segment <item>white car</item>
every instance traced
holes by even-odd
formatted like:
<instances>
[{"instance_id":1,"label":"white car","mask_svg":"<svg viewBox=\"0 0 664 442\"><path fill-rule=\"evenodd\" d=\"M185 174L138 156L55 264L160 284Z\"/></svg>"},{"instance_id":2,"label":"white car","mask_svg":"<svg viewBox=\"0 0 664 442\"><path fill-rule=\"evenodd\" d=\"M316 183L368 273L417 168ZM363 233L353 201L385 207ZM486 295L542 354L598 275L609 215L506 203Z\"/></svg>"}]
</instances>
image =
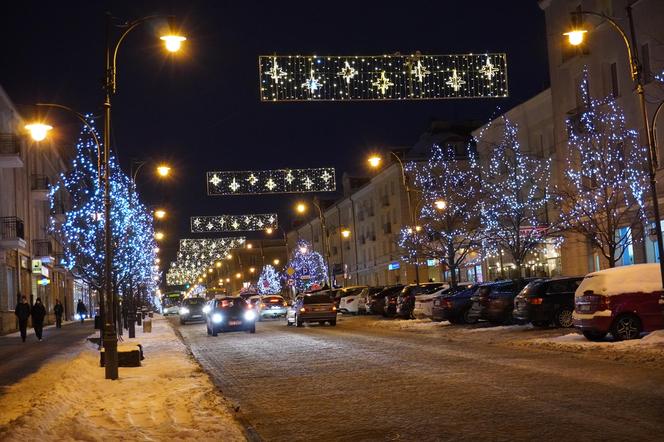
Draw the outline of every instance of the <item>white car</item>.
<instances>
[{"instance_id":1,"label":"white car","mask_svg":"<svg viewBox=\"0 0 664 442\"><path fill-rule=\"evenodd\" d=\"M366 296L365 292L369 288L365 286L355 286L353 287L349 287L342 289L343 292L340 299L338 311L342 313L356 314L366 311Z\"/></svg>"},{"instance_id":2,"label":"white car","mask_svg":"<svg viewBox=\"0 0 664 442\"><path fill-rule=\"evenodd\" d=\"M282 296L278 295L266 295L261 297L260 301L256 305L258 316L258 320L261 321L265 318L269 318L286 317L288 308L288 304Z\"/></svg>"},{"instance_id":3,"label":"white car","mask_svg":"<svg viewBox=\"0 0 664 442\"><path fill-rule=\"evenodd\" d=\"M178 305L169 305L171 306L163 307L162 313L164 316L173 315L178 315L179 313L180 306Z\"/></svg>"},{"instance_id":4,"label":"white car","mask_svg":"<svg viewBox=\"0 0 664 442\"><path fill-rule=\"evenodd\" d=\"M413 312L413 316L419 319L432 318L433 312L432 313L433 302L436 297L450 290L449 284L444 284L440 289L432 293L428 294L416 295L415 298L415 302Z\"/></svg>"}]
</instances>

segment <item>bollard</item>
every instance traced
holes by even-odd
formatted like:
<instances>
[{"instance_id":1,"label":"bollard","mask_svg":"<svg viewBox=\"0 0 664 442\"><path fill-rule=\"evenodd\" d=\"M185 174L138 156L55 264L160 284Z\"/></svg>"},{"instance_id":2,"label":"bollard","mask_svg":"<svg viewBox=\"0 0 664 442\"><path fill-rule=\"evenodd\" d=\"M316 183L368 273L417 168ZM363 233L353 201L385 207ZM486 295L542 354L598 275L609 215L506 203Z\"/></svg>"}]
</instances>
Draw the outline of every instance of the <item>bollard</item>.
<instances>
[{"instance_id":1,"label":"bollard","mask_svg":"<svg viewBox=\"0 0 664 442\"><path fill-rule=\"evenodd\" d=\"M149 319L147 319L143 321L143 332L146 333L151 333L152 329L152 321Z\"/></svg>"}]
</instances>

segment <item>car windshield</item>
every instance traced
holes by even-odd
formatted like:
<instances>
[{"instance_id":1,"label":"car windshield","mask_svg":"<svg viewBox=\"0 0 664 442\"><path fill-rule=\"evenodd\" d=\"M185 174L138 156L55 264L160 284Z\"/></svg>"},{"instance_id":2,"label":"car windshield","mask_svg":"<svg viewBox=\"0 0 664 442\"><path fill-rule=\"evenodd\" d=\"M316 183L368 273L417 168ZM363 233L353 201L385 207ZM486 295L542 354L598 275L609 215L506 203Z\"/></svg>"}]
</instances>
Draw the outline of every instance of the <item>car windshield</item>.
<instances>
[{"instance_id":1,"label":"car windshield","mask_svg":"<svg viewBox=\"0 0 664 442\"><path fill-rule=\"evenodd\" d=\"M234 309L243 308L247 305L246 301L239 297L237 298L226 298L219 300L218 304L218 308L227 309Z\"/></svg>"},{"instance_id":2,"label":"car windshield","mask_svg":"<svg viewBox=\"0 0 664 442\"><path fill-rule=\"evenodd\" d=\"M330 298L328 295L318 294L314 294L316 295L308 295L304 297L304 304L318 304L327 303L327 304L331 303Z\"/></svg>"},{"instance_id":3,"label":"car windshield","mask_svg":"<svg viewBox=\"0 0 664 442\"><path fill-rule=\"evenodd\" d=\"M206 301L202 298L188 298L183 301L183 305L189 305L187 306L197 305L201 305Z\"/></svg>"}]
</instances>

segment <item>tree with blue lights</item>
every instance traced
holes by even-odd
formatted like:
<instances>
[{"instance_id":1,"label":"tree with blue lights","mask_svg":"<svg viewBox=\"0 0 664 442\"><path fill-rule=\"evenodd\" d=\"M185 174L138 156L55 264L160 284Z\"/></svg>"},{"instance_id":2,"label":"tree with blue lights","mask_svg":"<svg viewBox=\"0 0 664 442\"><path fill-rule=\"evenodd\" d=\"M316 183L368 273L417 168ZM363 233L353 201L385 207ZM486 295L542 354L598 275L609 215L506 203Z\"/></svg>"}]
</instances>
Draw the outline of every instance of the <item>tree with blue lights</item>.
<instances>
[{"instance_id":1,"label":"tree with blue lights","mask_svg":"<svg viewBox=\"0 0 664 442\"><path fill-rule=\"evenodd\" d=\"M457 273L460 266L471 264L480 259L482 232L480 224L480 206L478 202L481 196L479 168L474 158L475 154L470 145L466 146L466 153L459 157L454 146L448 145L443 147L434 146L431 156L425 165L419 166L414 163L408 165L409 172L414 175L414 184L418 191L420 205L418 225L414 230L411 226L401 230L399 244L411 257L436 259L450 271L452 287L457 285Z\"/></svg>"},{"instance_id":2,"label":"tree with blue lights","mask_svg":"<svg viewBox=\"0 0 664 442\"><path fill-rule=\"evenodd\" d=\"M262 270L257 283L258 289L258 293L262 295L273 294L278 294L281 290L281 279L279 274L272 265L265 265Z\"/></svg>"},{"instance_id":3,"label":"tree with blue lights","mask_svg":"<svg viewBox=\"0 0 664 442\"><path fill-rule=\"evenodd\" d=\"M295 287L298 292L303 292L315 285L323 286L327 278L327 267L324 259L320 253L314 251L310 243L301 238L292 252L287 267L293 268L295 272L291 277L294 281Z\"/></svg>"},{"instance_id":4,"label":"tree with blue lights","mask_svg":"<svg viewBox=\"0 0 664 442\"><path fill-rule=\"evenodd\" d=\"M561 207L561 218L567 230L583 235L607 260L609 267L614 267L634 241L633 228L641 229L646 219L644 208L648 184L646 148L640 144L638 131L627 128L623 110L612 96L598 100L590 96L588 85L588 74L585 70L580 92L585 106L579 113L567 120L569 139L563 185L558 190Z\"/></svg>"}]
</instances>

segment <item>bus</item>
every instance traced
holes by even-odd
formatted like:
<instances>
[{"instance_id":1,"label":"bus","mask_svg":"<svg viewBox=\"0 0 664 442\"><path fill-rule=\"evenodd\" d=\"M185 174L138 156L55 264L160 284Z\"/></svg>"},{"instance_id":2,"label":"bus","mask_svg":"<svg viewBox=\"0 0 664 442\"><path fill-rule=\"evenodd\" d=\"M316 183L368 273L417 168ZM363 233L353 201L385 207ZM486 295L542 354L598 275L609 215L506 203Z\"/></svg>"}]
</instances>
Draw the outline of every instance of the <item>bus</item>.
<instances>
[{"instance_id":1,"label":"bus","mask_svg":"<svg viewBox=\"0 0 664 442\"><path fill-rule=\"evenodd\" d=\"M162 294L161 303L162 314L168 314L177 313L176 309L178 310L183 298L182 292L178 291L173 291Z\"/></svg>"}]
</instances>

